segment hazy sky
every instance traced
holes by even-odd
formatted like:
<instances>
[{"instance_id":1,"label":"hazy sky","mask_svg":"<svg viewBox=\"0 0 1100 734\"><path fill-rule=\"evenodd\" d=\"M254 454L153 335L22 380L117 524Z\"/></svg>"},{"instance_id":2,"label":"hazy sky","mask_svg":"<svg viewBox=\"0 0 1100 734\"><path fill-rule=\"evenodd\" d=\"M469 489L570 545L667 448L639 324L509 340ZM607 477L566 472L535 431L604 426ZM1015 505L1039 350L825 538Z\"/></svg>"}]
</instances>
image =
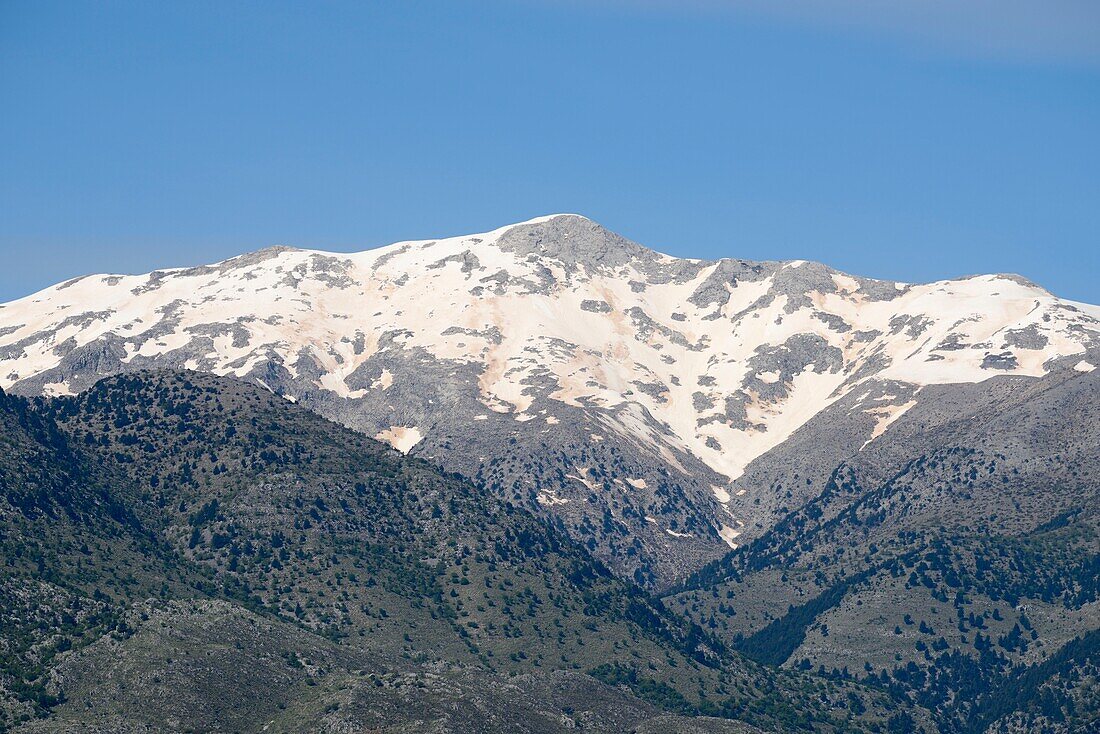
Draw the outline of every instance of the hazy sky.
<instances>
[{"instance_id":1,"label":"hazy sky","mask_svg":"<svg viewBox=\"0 0 1100 734\"><path fill-rule=\"evenodd\" d=\"M550 212L580 212L654 249L689 257L807 258L867 276L916 281L995 271L1019 272L1065 297L1100 303L1100 4L1092 0L926 0L886 4L878 0L514 0L510 2L65 2L0 0L0 302L87 272L133 272L212 261L275 243L353 251L400 240L476 232Z\"/></svg>"}]
</instances>

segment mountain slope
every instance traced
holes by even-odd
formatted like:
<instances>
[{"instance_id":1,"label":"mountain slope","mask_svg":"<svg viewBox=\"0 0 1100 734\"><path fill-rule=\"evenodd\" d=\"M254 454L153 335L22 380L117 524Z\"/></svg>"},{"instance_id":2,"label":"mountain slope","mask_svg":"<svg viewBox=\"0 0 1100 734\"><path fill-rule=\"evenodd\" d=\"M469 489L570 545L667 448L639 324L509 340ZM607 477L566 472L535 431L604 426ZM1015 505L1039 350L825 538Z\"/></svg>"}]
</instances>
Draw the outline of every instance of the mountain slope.
<instances>
[{"instance_id":1,"label":"mountain slope","mask_svg":"<svg viewBox=\"0 0 1100 734\"><path fill-rule=\"evenodd\" d=\"M580 547L546 524L417 458L408 457L248 383L201 373L146 372L108 378L78 396L29 402L0 394L5 444L22 447L0 456L0 538L5 550L0 582L4 634L0 635L0 729L24 721L30 731L244 730L306 731L321 717L330 729L406 726L411 731L463 730L463 722L491 715L489 731L560 731L580 715L614 731L616 720L629 729L669 709L670 730L745 731L734 723L682 720L684 714L713 713L776 730L790 720L822 731L867 730L890 716L893 705L881 691L764 668L732 653L637 588L617 579Z\"/></svg>"},{"instance_id":2,"label":"mountain slope","mask_svg":"<svg viewBox=\"0 0 1100 734\"><path fill-rule=\"evenodd\" d=\"M1063 301L1015 276L983 276L917 286L856 278L810 262L697 261L671 258L626 240L581 217L561 214L469 237L402 243L349 256L275 247L207 266L131 276L91 276L76 279L0 307L0 385L18 394L63 394L82 390L103 375L149 367L191 368L250 379L355 429L432 460L550 518L621 574L653 587L668 584L774 519L774 513L745 510L746 503L776 504L769 488L745 475L746 468L829 407L844 403L851 440L872 440L912 405L913 394L926 385L978 382L995 375L1038 376L1059 369L1089 371L1099 362L1098 308Z\"/></svg>"},{"instance_id":3,"label":"mountain slope","mask_svg":"<svg viewBox=\"0 0 1100 734\"><path fill-rule=\"evenodd\" d=\"M836 676L886 687L895 697L936 710L943 732L981 732L998 720L999 731L1026 722L1046 722L1055 731L1089 730L1099 722L1092 698L1100 627L1100 407L1100 375L1060 371L1039 379L1003 377L980 384L929 389L937 398L919 402L864 451L854 451L823 477L814 455L793 465L779 482L807 475L814 498L786 514L751 543L699 571L669 603L737 649L761 661L793 668L832 671Z\"/></svg>"}]
</instances>

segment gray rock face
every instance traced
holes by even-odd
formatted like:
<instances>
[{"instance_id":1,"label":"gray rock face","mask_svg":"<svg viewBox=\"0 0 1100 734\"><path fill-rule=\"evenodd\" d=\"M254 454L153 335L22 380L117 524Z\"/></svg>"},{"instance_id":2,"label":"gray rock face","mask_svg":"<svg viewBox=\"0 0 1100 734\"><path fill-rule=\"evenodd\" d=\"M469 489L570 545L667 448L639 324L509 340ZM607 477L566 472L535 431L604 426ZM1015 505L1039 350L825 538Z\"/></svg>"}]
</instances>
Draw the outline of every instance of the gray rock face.
<instances>
[{"instance_id":1,"label":"gray rock face","mask_svg":"<svg viewBox=\"0 0 1100 734\"><path fill-rule=\"evenodd\" d=\"M714 305L721 306L728 302L730 295L730 288L735 287L741 281L758 281L775 270L773 263L751 263L746 261L725 259L718 262L715 268L688 298L688 302L702 308Z\"/></svg>"},{"instance_id":2,"label":"gray rock face","mask_svg":"<svg viewBox=\"0 0 1100 734\"><path fill-rule=\"evenodd\" d=\"M988 354L984 357L981 365L983 369L1008 370L1014 369L1019 365L1016 356L1010 352L1003 352L996 354Z\"/></svg>"},{"instance_id":3,"label":"gray rock face","mask_svg":"<svg viewBox=\"0 0 1100 734\"><path fill-rule=\"evenodd\" d=\"M581 309L585 311L596 313L608 313L612 311L612 309L610 305L604 301L600 301L588 299L581 301Z\"/></svg>"},{"instance_id":4,"label":"gray rock face","mask_svg":"<svg viewBox=\"0 0 1100 734\"><path fill-rule=\"evenodd\" d=\"M1040 350L1045 348L1049 343L1049 338L1045 335L1033 324L1021 329L1007 331L1005 337L1005 343L1010 346L1018 347L1030 350Z\"/></svg>"},{"instance_id":5,"label":"gray rock face","mask_svg":"<svg viewBox=\"0 0 1100 734\"><path fill-rule=\"evenodd\" d=\"M497 245L501 250L525 257L534 257L539 260L550 259L561 264L571 273L593 270L613 270L629 266L644 274L649 283L689 282L709 263L701 261L666 259L655 252L622 237L583 217L572 215L560 215L544 221L510 227L498 240Z\"/></svg>"},{"instance_id":6,"label":"gray rock face","mask_svg":"<svg viewBox=\"0 0 1100 734\"><path fill-rule=\"evenodd\" d=\"M498 241L498 246L501 250L513 253L522 257L551 258L576 270L595 267L610 268L622 267L635 261L651 262L656 259L655 253L605 229L596 223L581 217L565 215L553 218L548 221L517 226L508 230Z\"/></svg>"}]
</instances>

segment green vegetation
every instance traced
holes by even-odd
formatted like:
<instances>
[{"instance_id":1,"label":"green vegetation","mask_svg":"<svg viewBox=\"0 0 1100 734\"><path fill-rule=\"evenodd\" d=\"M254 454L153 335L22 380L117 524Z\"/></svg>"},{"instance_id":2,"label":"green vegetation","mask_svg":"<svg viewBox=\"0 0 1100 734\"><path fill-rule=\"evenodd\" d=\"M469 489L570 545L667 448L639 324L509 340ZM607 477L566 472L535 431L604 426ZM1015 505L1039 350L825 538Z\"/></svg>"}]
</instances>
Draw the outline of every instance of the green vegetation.
<instances>
[{"instance_id":1,"label":"green vegetation","mask_svg":"<svg viewBox=\"0 0 1100 734\"><path fill-rule=\"evenodd\" d=\"M858 467L840 465L819 495L753 542L695 573L676 593L659 600L615 576L558 528L429 463L402 455L256 387L207 375L163 372L111 377L77 397L29 401L0 394L0 731L74 731L145 726L157 730L240 730L303 731L320 717L365 729L446 708L468 723L506 699L511 710L538 718L529 696L553 697L553 727L583 710L598 720L639 722L657 715L717 718L771 731L972 733L1087 728L1100 720L1096 604L1100 599L1100 519L1090 467L1054 459L1016 467L1002 451L950 446L910 459L880 482Z\"/></svg>"},{"instance_id":2,"label":"green vegetation","mask_svg":"<svg viewBox=\"0 0 1100 734\"><path fill-rule=\"evenodd\" d=\"M967 734L1001 729L1068 731L1095 726L1100 717L1096 704L1096 641L1100 623L1094 610L1100 593L1100 527L1094 457L1082 443L1080 460L1067 461L1075 446L1058 445L1066 454L1042 455L1017 463L998 450L948 446L909 460L883 480L865 485L868 470L844 463L835 470L817 498L789 514L758 539L698 571L666 602L734 649L764 664L809 672L882 690L898 703L933 711L939 731ZM890 730L911 730L908 711L890 720ZM1058 436L1088 436L1088 427L1061 430Z\"/></svg>"},{"instance_id":3,"label":"green vegetation","mask_svg":"<svg viewBox=\"0 0 1100 734\"><path fill-rule=\"evenodd\" d=\"M363 685L357 670L381 676L448 665L493 676L593 673L590 695L599 698L600 679L672 712L736 717L775 731L805 725L821 731L881 730L894 707L886 695L853 683L758 667L638 588L623 582L558 530L423 461L408 458L256 387L195 373L140 373L106 379L77 397L29 402L4 395L0 493L4 498L0 577L8 598L4 616L29 619L24 631L5 635L0 684L0 731L21 722L74 720L95 728L128 716L155 728L176 728L187 716L181 701L203 709L189 715L225 727L250 727L235 714L269 693L254 671L288 682L271 688L273 701L294 710L321 695L346 696ZM201 624L204 613L264 628L263 637L212 636ZM238 681L233 692L218 688L226 674ZM233 657L255 661L246 676ZM199 663L217 657L219 676ZM34 588L29 599L13 591Z\"/></svg>"}]
</instances>

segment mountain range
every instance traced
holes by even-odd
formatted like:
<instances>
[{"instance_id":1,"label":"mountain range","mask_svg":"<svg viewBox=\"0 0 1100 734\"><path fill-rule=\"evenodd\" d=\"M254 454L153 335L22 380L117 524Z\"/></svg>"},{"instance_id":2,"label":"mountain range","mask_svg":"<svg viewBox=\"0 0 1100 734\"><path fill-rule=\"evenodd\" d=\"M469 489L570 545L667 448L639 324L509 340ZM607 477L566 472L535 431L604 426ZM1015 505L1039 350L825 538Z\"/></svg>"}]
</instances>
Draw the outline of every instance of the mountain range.
<instances>
[{"instance_id":1,"label":"mountain range","mask_svg":"<svg viewBox=\"0 0 1100 734\"><path fill-rule=\"evenodd\" d=\"M846 416L845 435L862 444L880 436L933 385L976 383L1001 374L1037 377L1061 368L1087 372L1100 362L1100 308L1060 300L1018 276L984 276L919 285L860 279L811 262L700 261L671 258L635 244L582 217L561 214L466 237L401 243L349 255L276 247L201 267L73 279L0 308L0 386L17 395L50 395L78 393L105 375L145 368L188 368L249 380L407 453L433 460L557 522L611 567L650 588L666 588L694 568L752 537L774 520L782 507L755 467L808 423L832 411Z\"/></svg>"},{"instance_id":2,"label":"mountain range","mask_svg":"<svg viewBox=\"0 0 1100 734\"><path fill-rule=\"evenodd\" d=\"M778 731L1073 731L1100 722L1097 687L1100 658L1100 532L1097 503L1100 307L1065 301L1016 275L982 275L921 285L871 280L805 261L690 260L655 253L577 215L553 215L477 235L409 242L347 255L278 246L200 267L76 278L0 307L0 382L4 395L4 619L24 621L4 641L4 721L34 731L249 730L258 721L288 732L325 710L328 730L461 731L496 715L498 730ZM232 696L203 687L225 675L239 679ZM184 690L172 714L154 691ZM263 705L260 677L283 686Z\"/></svg>"}]
</instances>

